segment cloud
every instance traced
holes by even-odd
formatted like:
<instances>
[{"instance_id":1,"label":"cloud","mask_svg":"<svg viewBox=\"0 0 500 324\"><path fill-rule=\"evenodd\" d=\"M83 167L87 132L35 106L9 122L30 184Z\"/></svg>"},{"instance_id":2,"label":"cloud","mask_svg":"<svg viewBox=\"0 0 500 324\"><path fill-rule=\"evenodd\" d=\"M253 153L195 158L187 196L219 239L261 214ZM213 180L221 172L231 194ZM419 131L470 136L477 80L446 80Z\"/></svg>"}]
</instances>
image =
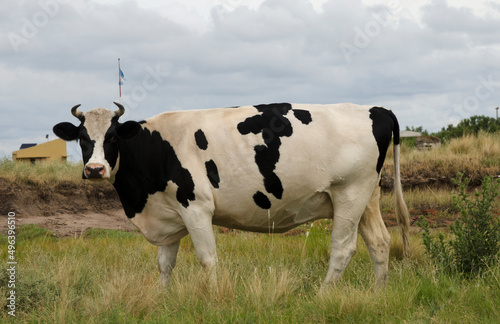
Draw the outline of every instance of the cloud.
<instances>
[{"instance_id":1,"label":"cloud","mask_svg":"<svg viewBox=\"0 0 500 324\"><path fill-rule=\"evenodd\" d=\"M117 1L106 4L92 0L42 0L38 2L8 2L0 14L0 74L1 117L0 122L0 156L8 155L24 141L32 142L45 137L55 123L73 119L68 110L81 102L83 110L101 106L113 108L112 102L119 100L117 61L119 57L127 80L122 89L127 110L125 119L143 119L167 110L221 107L282 101L309 103L351 102L387 106L395 111L402 125L422 126L432 131L475 114L493 115L498 104L500 19L494 15L480 15L473 7L463 8L451 7L446 1L430 1L418 9L406 7L404 2L368 4L362 1L342 0L324 2L320 10L308 0L270 0L248 3L243 0L223 0L197 7L196 2L165 1L159 2ZM483 2L482 7L498 12L498 6Z\"/></svg>"},{"instance_id":2,"label":"cloud","mask_svg":"<svg viewBox=\"0 0 500 324\"><path fill-rule=\"evenodd\" d=\"M479 16L474 14L474 10L472 8L462 7L451 7L446 1L440 0L434 0L431 4L427 5L422 8L424 20L424 23L436 33L440 34L445 33L462 33L468 36L472 35L477 36L484 36L491 37L499 34L500 20L492 16ZM495 8L492 2L491 9Z\"/></svg>"}]
</instances>

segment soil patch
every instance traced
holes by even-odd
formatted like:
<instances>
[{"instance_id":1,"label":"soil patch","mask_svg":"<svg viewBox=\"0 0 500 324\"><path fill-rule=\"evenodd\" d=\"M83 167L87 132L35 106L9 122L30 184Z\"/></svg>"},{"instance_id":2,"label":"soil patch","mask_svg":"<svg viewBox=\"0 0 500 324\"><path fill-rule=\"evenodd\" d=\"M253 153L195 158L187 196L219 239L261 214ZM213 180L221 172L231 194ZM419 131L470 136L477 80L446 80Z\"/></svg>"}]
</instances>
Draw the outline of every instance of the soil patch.
<instances>
[{"instance_id":1,"label":"soil patch","mask_svg":"<svg viewBox=\"0 0 500 324\"><path fill-rule=\"evenodd\" d=\"M121 209L121 204L117 194L112 185L106 182L91 182L83 181L80 183L75 183L68 181L63 181L56 183L33 182L29 181L20 183L4 178L0 178L0 214L5 215L9 212L13 211L19 216L26 216L37 214L44 216L48 216L67 213L99 212L112 209Z\"/></svg>"},{"instance_id":2,"label":"soil patch","mask_svg":"<svg viewBox=\"0 0 500 324\"><path fill-rule=\"evenodd\" d=\"M81 182L61 181L54 183L26 181L18 182L5 178L0 177L0 232L5 233L7 228L7 218L9 212L16 212L17 225L28 224L36 224L54 232L58 236L69 236L80 235L89 228L115 229L131 231L137 229L128 220L123 210L118 196L113 186L107 182L94 182L81 180ZM426 214L432 223L437 226L447 226L452 220L444 219L433 210L410 210L411 223L413 226L420 215ZM392 210L383 214L384 222L388 227L397 226L396 218ZM391 191L392 179L383 178L381 182L382 188ZM299 228L292 231L290 235L301 233L305 230ZM229 230L221 228L222 233ZM443 185L446 186L448 182L444 181Z\"/></svg>"},{"instance_id":3,"label":"soil patch","mask_svg":"<svg viewBox=\"0 0 500 324\"><path fill-rule=\"evenodd\" d=\"M85 233L85 231L91 228L110 229L129 231L137 230L127 219L123 210L110 210L102 213L88 212L80 214L61 214L49 216L35 215L16 217L16 225L33 224L37 225L52 231L55 235L60 237L71 236L79 236ZM0 224L0 232L6 232L6 228L5 224Z\"/></svg>"},{"instance_id":4,"label":"soil patch","mask_svg":"<svg viewBox=\"0 0 500 324\"><path fill-rule=\"evenodd\" d=\"M106 182L94 182L84 181L77 183L66 181L55 183L33 182L29 181L20 183L4 178L0 178L0 231L5 233L7 228L7 218L9 212L15 212L17 221L15 225L30 224L35 224L51 230L58 236L71 236L83 233L86 229L91 228L134 230L135 228L128 220L124 213L118 196L112 185Z\"/></svg>"}]
</instances>

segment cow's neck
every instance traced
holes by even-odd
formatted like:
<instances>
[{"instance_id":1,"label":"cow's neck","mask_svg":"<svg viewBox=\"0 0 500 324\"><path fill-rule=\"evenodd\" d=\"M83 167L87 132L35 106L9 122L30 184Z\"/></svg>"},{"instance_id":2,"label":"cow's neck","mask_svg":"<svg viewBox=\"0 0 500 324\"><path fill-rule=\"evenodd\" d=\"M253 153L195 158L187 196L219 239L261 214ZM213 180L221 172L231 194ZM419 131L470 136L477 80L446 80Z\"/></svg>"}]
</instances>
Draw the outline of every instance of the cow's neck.
<instances>
[{"instance_id":1,"label":"cow's neck","mask_svg":"<svg viewBox=\"0 0 500 324\"><path fill-rule=\"evenodd\" d=\"M120 164L113 184L119 196L125 211L127 217L131 218L142 211L147 202L148 196L160 191L165 191L168 181L172 181L178 185L177 196L177 200L186 208L189 204L189 200L194 200L194 183L188 170L183 168L175 152L170 143L162 138L159 132L155 131L151 132L146 128L135 137L120 144Z\"/></svg>"}]
</instances>

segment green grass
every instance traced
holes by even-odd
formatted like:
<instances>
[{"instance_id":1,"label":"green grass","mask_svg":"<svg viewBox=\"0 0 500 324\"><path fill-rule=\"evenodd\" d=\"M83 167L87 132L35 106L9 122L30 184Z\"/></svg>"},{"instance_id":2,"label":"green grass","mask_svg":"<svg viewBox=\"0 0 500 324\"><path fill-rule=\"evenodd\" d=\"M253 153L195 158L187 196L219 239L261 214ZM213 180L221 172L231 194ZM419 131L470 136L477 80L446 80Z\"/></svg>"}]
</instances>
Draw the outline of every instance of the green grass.
<instances>
[{"instance_id":1,"label":"green grass","mask_svg":"<svg viewBox=\"0 0 500 324\"><path fill-rule=\"evenodd\" d=\"M326 274L330 242L327 221L315 223L307 237L304 233L296 236L272 235L238 232L216 235L219 259L217 286L211 289L207 284L206 274L199 265L189 237L182 240L178 259L169 290L159 285L156 258L156 247L148 243L140 234L106 230L92 230L79 238L56 238L48 232L35 226L22 226L18 228L16 257L18 257L16 322L23 323L241 323L329 323L333 322L374 323L430 322L437 323L463 322L494 323L500 318L500 267L493 268L480 278L467 280L437 272L424 253L420 238L414 235L411 240L413 255L409 262L400 261L399 232L391 231L392 239L389 283L385 289L375 289L372 266L364 243L358 239L358 252L349 265L340 282L328 292L319 295L319 287ZM3 270L0 275L0 293L6 297L6 274ZM3 238L0 242L0 255L4 261L7 257L7 243ZM7 312L3 312L0 321L8 320ZM4 308L7 298L1 298L0 307Z\"/></svg>"}]
</instances>

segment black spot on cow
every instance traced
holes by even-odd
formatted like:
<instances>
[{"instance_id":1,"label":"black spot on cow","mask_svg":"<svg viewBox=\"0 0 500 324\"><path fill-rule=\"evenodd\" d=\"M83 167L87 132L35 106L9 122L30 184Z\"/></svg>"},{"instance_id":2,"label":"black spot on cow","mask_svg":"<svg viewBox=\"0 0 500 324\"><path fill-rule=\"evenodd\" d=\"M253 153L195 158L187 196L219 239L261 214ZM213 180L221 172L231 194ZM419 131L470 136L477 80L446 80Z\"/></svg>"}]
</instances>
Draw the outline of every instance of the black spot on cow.
<instances>
[{"instance_id":1,"label":"black spot on cow","mask_svg":"<svg viewBox=\"0 0 500 324\"><path fill-rule=\"evenodd\" d=\"M206 150L208 147L208 142L204 133L200 128L198 131L196 131L194 135L197 146L202 150Z\"/></svg>"},{"instance_id":2,"label":"black spot on cow","mask_svg":"<svg viewBox=\"0 0 500 324\"><path fill-rule=\"evenodd\" d=\"M91 140L85 127L80 127L80 131L78 137L80 147L82 151L82 157L84 165L89 161L92 156L94 149L96 141L95 140ZM82 179L87 179L86 175L85 177L85 173L83 170L82 175Z\"/></svg>"},{"instance_id":3,"label":"black spot on cow","mask_svg":"<svg viewBox=\"0 0 500 324\"><path fill-rule=\"evenodd\" d=\"M267 196L263 193L259 191L258 191L254 194L253 198L256 205L263 209L270 209L271 205L271 203Z\"/></svg>"},{"instance_id":4,"label":"black spot on cow","mask_svg":"<svg viewBox=\"0 0 500 324\"><path fill-rule=\"evenodd\" d=\"M260 172L264 178L264 186L267 192L273 195L278 199L282 199L283 189L282 182L274 172L280 156L281 137L290 137L293 133L293 128L291 123L287 116L289 111L293 111L295 117L304 124L309 124L312 120L310 113L305 110L296 110L288 103L277 104L259 105L254 106L260 114L248 118L238 124L237 128L241 135L246 135L250 133L257 134L262 134L265 145L257 145L254 147L255 155L255 160ZM259 192L254 195L254 200L259 207L266 209L270 208L271 203L265 194ZM269 205L267 208L261 207Z\"/></svg>"},{"instance_id":5,"label":"black spot on cow","mask_svg":"<svg viewBox=\"0 0 500 324\"><path fill-rule=\"evenodd\" d=\"M293 108L294 116L304 124L307 125L312 121L312 118L310 112L306 110L294 109Z\"/></svg>"},{"instance_id":6,"label":"black spot on cow","mask_svg":"<svg viewBox=\"0 0 500 324\"><path fill-rule=\"evenodd\" d=\"M155 131L151 133L148 129L144 129L132 139L119 141L120 161L120 166L115 179L114 186L118 193L126 214L130 218L134 217L136 213L141 213L147 202L148 196L166 189L168 182L171 181L177 185L176 199L182 206L188 208L189 202L195 200L194 187L194 183L190 172L182 166L173 148L170 143L162 138L159 132Z\"/></svg>"},{"instance_id":7,"label":"black spot on cow","mask_svg":"<svg viewBox=\"0 0 500 324\"><path fill-rule=\"evenodd\" d=\"M382 169L383 165L385 159L386 153L391 141L392 136L394 135L394 144L396 145L400 143L399 125L396 116L389 110L384 108L378 107L374 107L369 110L372 121L372 131L378 147L379 153L376 169L379 174Z\"/></svg>"},{"instance_id":8,"label":"black spot on cow","mask_svg":"<svg viewBox=\"0 0 500 324\"><path fill-rule=\"evenodd\" d=\"M279 145L277 148L271 147L264 145L258 145L254 147L255 153L255 160L258 166L259 170L264 177L264 186L267 192L273 194L276 198L281 199L282 197L283 189L281 181L278 176L274 173L275 167L279 159Z\"/></svg>"},{"instance_id":9,"label":"black spot on cow","mask_svg":"<svg viewBox=\"0 0 500 324\"><path fill-rule=\"evenodd\" d=\"M95 144L96 142L95 140L91 140L88 133L86 128L84 127L80 127L79 138L78 136L79 142L79 144L82 150L82 156L84 164L88 162L91 157L93 153Z\"/></svg>"},{"instance_id":10,"label":"black spot on cow","mask_svg":"<svg viewBox=\"0 0 500 324\"><path fill-rule=\"evenodd\" d=\"M210 160L206 162L205 163L207 174L208 179L209 177L210 182L214 188L219 188L219 185L220 179L217 166L213 160Z\"/></svg>"},{"instance_id":11,"label":"black spot on cow","mask_svg":"<svg viewBox=\"0 0 500 324\"><path fill-rule=\"evenodd\" d=\"M117 132L117 128L120 124L118 122L118 117L113 117L110 128L107 131L105 135L103 144L105 156L106 161L110 164L111 170L115 167L118 157L118 150L117 139L118 137Z\"/></svg>"}]
</instances>

